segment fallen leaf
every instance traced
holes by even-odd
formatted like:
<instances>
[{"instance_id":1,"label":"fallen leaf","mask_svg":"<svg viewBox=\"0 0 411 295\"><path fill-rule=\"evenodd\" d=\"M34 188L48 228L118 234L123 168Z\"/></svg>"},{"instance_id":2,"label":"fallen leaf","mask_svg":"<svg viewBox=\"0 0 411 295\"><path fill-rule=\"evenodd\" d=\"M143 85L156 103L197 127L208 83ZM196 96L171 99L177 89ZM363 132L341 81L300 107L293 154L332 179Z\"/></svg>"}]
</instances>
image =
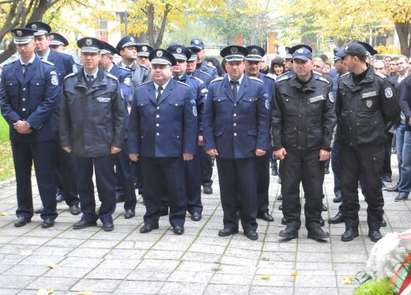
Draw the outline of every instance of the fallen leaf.
<instances>
[{"instance_id":1,"label":"fallen leaf","mask_svg":"<svg viewBox=\"0 0 411 295\"><path fill-rule=\"evenodd\" d=\"M37 295L52 295L54 292L54 290L52 289L40 289L37 291Z\"/></svg>"},{"instance_id":2,"label":"fallen leaf","mask_svg":"<svg viewBox=\"0 0 411 295\"><path fill-rule=\"evenodd\" d=\"M0 216L5 217L3 216L8 216L8 213L3 211L0 211Z\"/></svg>"},{"instance_id":3,"label":"fallen leaf","mask_svg":"<svg viewBox=\"0 0 411 295\"><path fill-rule=\"evenodd\" d=\"M90 291L82 291L77 294L78 295L92 295L94 294Z\"/></svg>"},{"instance_id":4,"label":"fallen leaf","mask_svg":"<svg viewBox=\"0 0 411 295\"><path fill-rule=\"evenodd\" d=\"M57 265L55 264L50 264L46 266L50 269L54 269L57 268Z\"/></svg>"},{"instance_id":5,"label":"fallen leaf","mask_svg":"<svg viewBox=\"0 0 411 295\"><path fill-rule=\"evenodd\" d=\"M261 275L260 278L262 280L270 280L271 278L271 276L269 275Z\"/></svg>"},{"instance_id":6,"label":"fallen leaf","mask_svg":"<svg viewBox=\"0 0 411 295\"><path fill-rule=\"evenodd\" d=\"M266 257L262 257L262 261L270 261L270 259Z\"/></svg>"},{"instance_id":7,"label":"fallen leaf","mask_svg":"<svg viewBox=\"0 0 411 295\"><path fill-rule=\"evenodd\" d=\"M222 271L222 268L220 267L214 267L216 268L212 268L212 271L216 272L221 271Z\"/></svg>"},{"instance_id":8,"label":"fallen leaf","mask_svg":"<svg viewBox=\"0 0 411 295\"><path fill-rule=\"evenodd\" d=\"M352 285L353 278L350 276L346 276L348 277L343 277L343 278L342 280L343 284L348 285Z\"/></svg>"},{"instance_id":9,"label":"fallen leaf","mask_svg":"<svg viewBox=\"0 0 411 295\"><path fill-rule=\"evenodd\" d=\"M297 271L293 271L292 273L291 271L291 276L295 277L299 274L298 273Z\"/></svg>"}]
</instances>

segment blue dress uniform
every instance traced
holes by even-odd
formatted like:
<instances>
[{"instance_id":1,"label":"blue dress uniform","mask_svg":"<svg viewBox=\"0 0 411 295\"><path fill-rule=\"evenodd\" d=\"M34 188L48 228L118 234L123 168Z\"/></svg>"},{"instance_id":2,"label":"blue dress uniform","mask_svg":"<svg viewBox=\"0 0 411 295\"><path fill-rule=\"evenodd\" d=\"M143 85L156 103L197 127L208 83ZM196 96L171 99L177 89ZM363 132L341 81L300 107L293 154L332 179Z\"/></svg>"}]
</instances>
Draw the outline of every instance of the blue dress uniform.
<instances>
[{"instance_id":1,"label":"blue dress uniform","mask_svg":"<svg viewBox=\"0 0 411 295\"><path fill-rule=\"evenodd\" d=\"M201 169L200 154L203 149L198 144L196 150L193 160L185 162L185 188L187 199L187 210L191 215L192 220L199 221L203 210L203 206L201 200ZM202 135L201 128L201 116L204 102L206 98L207 90L203 81L191 75L184 74L174 77L175 80L182 82L190 86L196 101L197 110L196 111L198 115L198 127L199 135ZM180 45L172 45L166 49L178 60L186 61L191 55L190 51L186 48Z\"/></svg>"},{"instance_id":2,"label":"blue dress uniform","mask_svg":"<svg viewBox=\"0 0 411 295\"><path fill-rule=\"evenodd\" d=\"M264 85L261 80L243 75L240 81L237 95L234 94L230 84L230 79L228 75L218 78L212 81L209 86L207 99L205 105L205 111L202 119L205 144L204 145L205 150L217 149L217 165L220 184L221 199L224 215L224 229L231 234L238 231L238 219L237 212L239 208L241 221L245 234L249 237L249 233L254 232L254 239L258 238L255 233L257 226L256 218L257 212L257 193L255 173L255 152L257 148L266 149L269 144L269 99L265 91ZM247 50L243 47L230 46L223 49L221 54L228 62L233 55L234 60L238 60L238 55L234 52L243 52L242 61Z\"/></svg>"},{"instance_id":3,"label":"blue dress uniform","mask_svg":"<svg viewBox=\"0 0 411 295\"><path fill-rule=\"evenodd\" d=\"M126 118L124 122L125 134L121 152L116 157L116 201L118 202L124 200L125 218L127 219L135 216L135 209L137 202L134 183L135 171L136 170L135 163L129 160L127 140L128 110L128 105L129 105L127 97L132 96L133 90L131 84L131 80L132 74L131 70L112 64L111 69L106 69L109 73L118 78L122 95L124 105L127 110L126 114ZM106 54L113 55L117 53L117 49L112 46L108 43L102 41L103 47L101 54L105 55Z\"/></svg>"},{"instance_id":4,"label":"blue dress uniform","mask_svg":"<svg viewBox=\"0 0 411 295\"><path fill-rule=\"evenodd\" d=\"M123 142L124 122L126 112L120 89L118 79L112 75L96 68L97 72L90 77L86 77L86 73L83 69L66 77L64 83L64 100L61 105L60 116L60 141L63 148L70 148L75 160L77 184L80 197L81 208L83 215L80 221L73 225L73 229L79 229L95 225L98 218L103 222L103 230L109 231L114 229L112 217L116 205L114 187L115 183L114 166L114 158L111 151L113 147L121 148ZM77 43L83 52L98 53L102 46L100 41L94 38L82 38ZM98 215L95 211L94 185L92 180L93 166L95 171L98 194L101 204Z\"/></svg>"},{"instance_id":5,"label":"blue dress uniform","mask_svg":"<svg viewBox=\"0 0 411 295\"><path fill-rule=\"evenodd\" d=\"M53 222L57 216L55 196L56 192L55 169L57 145L56 134L57 124L56 119L53 115L58 102L58 98L61 92L55 67L51 63L41 60L34 54L32 60L25 65L21 60L17 60L5 66L2 73L0 88L0 103L2 114L10 126L10 134L17 184L17 197L18 207L16 212L17 216L29 222L33 214L31 175L32 161L34 163L38 187L44 209L41 215L42 219ZM12 31L15 36L14 43L23 44L30 42L33 38L34 31L27 29L16 29ZM32 131L28 134L20 134L13 128L13 124L20 120L27 121Z\"/></svg>"},{"instance_id":6,"label":"blue dress uniform","mask_svg":"<svg viewBox=\"0 0 411 295\"><path fill-rule=\"evenodd\" d=\"M271 152L267 152L264 156L256 157L256 169L257 185L258 207L257 217L263 219L267 221L273 221L273 217L268 215L269 211L269 193L270 171L270 166ZM248 51L248 55L245 57L246 61L253 62L261 62L263 57L265 54L265 50L258 46L252 45L246 47ZM273 95L275 80L262 73L260 73L258 78L264 83L265 90L271 102ZM267 151L271 151L271 145L269 145L265 148ZM270 104L270 113L271 111L271 103Z\"/></svg>"},{"instance_id":7,"label":"blue dress uniform","mask_svg":"<svg viewBox=\"0 0 411 295\"><path fill-rule=\"evenodd\" d=\"M139 154L142 168L144 190L143 194L146 211L144 218L145 227L139 230L143 233L158 228L158 221L160 216L161 198L165 188L167 193L170 209L169 219L175 233L176 228L182 229L181 234L183 230L187 205L184 189L184 165L182 157L182 153L195 154L197 130L197 109L191 88L186 84L170 79L162 92L154 82L147 82L136 88L130 116L128 132L129 152L133 154ZM150 57L152 64L159 63L175 64L175 59L169 52L157 48Z\"/></svg>"},{"instance_id":8,"label":"blue dress uniform","mask_svg":"<svg viewBox=\"0 0 411 295\"><path fill-rule=\"evenodd\" d=\"M211 66L204 62L200 62L202 63L197 63L197 69L205 72L210 75L213 79L218 77L217 69L215 67ZM201 39L195 38L191 40L190 44L192 49L196 52L198 52L204 50L205 48L204 42Z\"/></svg>"}]
</instances>

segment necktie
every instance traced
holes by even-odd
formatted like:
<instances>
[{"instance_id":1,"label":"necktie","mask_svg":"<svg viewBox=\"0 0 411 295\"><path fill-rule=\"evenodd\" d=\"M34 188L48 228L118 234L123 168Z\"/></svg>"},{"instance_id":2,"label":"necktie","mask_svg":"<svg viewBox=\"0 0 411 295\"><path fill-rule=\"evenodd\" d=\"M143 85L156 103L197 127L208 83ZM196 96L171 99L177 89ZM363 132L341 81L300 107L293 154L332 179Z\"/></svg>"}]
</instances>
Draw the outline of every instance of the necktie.
<instances>
[{"instance_id":1,"label":"necktie","mask_svg":"<svg viewBox=\"0 0 411 295\"><path fill-rule=\"evenodd\" d=\"M91 83L93 82L94 78L94 76L92 75L87 75L86 77L88 82Z\"/></svg>"},{"instance_id":2,"label":"necktie","mask_svg":"<svg viewBox=\"0 0 411 295\"><path fill-rule=\"evenodd\" d=\"M24 76L27 70L27 66L29 65L25 64L22 64L22 70L23 76Z\"/></svg>"},{"instance_id":3,"label":"necktie","mask_svg":"<svg viewBox=\"0 0 411 295\"><path fill-rule=\"evenodd\" d=\"M158 94L157 92L156 102L158 105L163 89L163 87L162 86L158 86L157 90Z\"/></svg>"},{"instance_id":4,"label":"necktie","mask_svg":"<svg viewBox=\"0 0 411 295\"><path fill-rule=\"evenodd\" d=\"M237 95L239 83L239 81L237 81L231 80L230 82L233 96L234 100L237 100Z\"/></svg>"}]
</instances>

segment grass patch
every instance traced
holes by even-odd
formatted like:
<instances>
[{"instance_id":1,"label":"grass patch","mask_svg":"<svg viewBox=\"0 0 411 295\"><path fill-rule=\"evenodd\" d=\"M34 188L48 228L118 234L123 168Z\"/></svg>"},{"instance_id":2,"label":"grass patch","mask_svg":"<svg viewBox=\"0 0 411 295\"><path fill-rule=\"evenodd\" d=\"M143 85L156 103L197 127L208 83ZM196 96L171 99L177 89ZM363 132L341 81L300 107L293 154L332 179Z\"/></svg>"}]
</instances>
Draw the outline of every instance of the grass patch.
<instances>
[{"instance_id":1,"label":"grass patch","mask_svg":"<svg viewBox=\"0 0 411 295\"><path fill-rule=\"evenodd\" d=\"M10 144L9 137L9 127L8 125L2 116L0 116L0 181L6 180L10 178L14 175L14 169Z\"/></svg>"}]
</instances>

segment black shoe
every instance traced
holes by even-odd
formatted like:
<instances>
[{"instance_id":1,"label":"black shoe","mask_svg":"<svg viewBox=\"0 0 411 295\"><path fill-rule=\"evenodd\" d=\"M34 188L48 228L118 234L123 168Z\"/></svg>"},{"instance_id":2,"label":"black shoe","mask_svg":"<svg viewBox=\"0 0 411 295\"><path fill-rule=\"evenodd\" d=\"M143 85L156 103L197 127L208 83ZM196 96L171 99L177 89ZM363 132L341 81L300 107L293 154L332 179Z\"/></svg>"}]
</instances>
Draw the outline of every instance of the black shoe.
<instances>
[{"instance_id":1,"label":"black shoe","mask_svg":"<svg viewBox=\"0 0 411 295\"><path fill-rule=\"evenodd\" d=\"M147 233L151 232L151 231L159 228L158 224L154 225L146 223L140 228L139 232L142 233Z\"/></svg>"},{"instance_id":2,"label":"black shoe","mask_svg":"<svg viewBox=\"0 0 411 295\"><path fill-rule=\"evenodd\" d=\"M208 185L203 185L203 193L206 194L213 194L213 190L211 185L207 184Z\"/></svg>"},{"instance_id":3,"label":"black shoe","mask_svg":"<svg viewBox=\"0 0 411 295\"><path fill-rule=\"evenodd\" d=\"M115 196L116 202L116 203L120 203L125 201L125 195L123 194L117 194L117 192Z\"/></svg>"},{"instance_id":4,"label":"black shoe","mask_svg":"<svg viewBox=\"0 0 411 295\"><path fill-rule=\"evenodd\" d=\"M319 223L321 227L325 225L325 222L323 218L322 217L321 215L320 219L320 223Z\"/></svg>"},{"instance_id":5,"label":"black shoe","mask_svg":"<svg viewBox=\"0 0 411 295\"><path fill-rule=\"evenodd\" d=\"M112 221L103 221L102 229L107 232L115 230L114 229L114 225Z\"/></svg>"},{"instance_id":6,"label":"black shoe","mask_svg":"<svg viewBox=\"0 0 411 295\"><path fill-rule=\"evenodd\" d=\"M258 238L258 232L257 234L256 230L246 230L248 231L244 231L244 234L248 239L253 240L257 240Z\"/></svg>"},{"instance_id":7,"label":"black shoe","mask_svg":"<svg viewBox=\"0 0 411 295\"><path fill-rule=\"evenodd\" d=\"M37 214L42 214L43 212L43 207L41 207L39 208L34 210L34 213Z\"/></svg>"},{"instance_id":8,"label":"black shoe","mask_svg":"<svg viewBox=\"0 0 411 295\"><path fill-rule=\"evenodd\" d=\"M383 190L389 192L398 192L399 190L398 182L396 185L389 187L384 187Z\"/></svg>"},{"instance_id":9,"label":"black shoe","mask_svg":"<svg viewBox=\"0 0 411 295\"><path fill-rule=\"evenodd\" d=\"M23 217L19 216L21 217L17 217L17 219L14 224L15 227L21 227L26 225L26 224L31 222L31 219L29 218Z\"/></svg>"},{"instance_id":10,"label":"black shoe","mask_svg":"<svg viewBox=\"0 0 411 295\"><path fill-rule=\"evenodd\" d=\"M338 203L342 202L342 196L341 191L337 191L336 193L335 191L335 196L333 200L334 203Z\"/></svg>"},{"instance_id":11,"label":"black shoe","mask_svg":"<svg viewBox=\"0 0 411 295\"><path fill-rule=\"evenodd\" d=\"M221 230L219 230L218 235L218 236L223 237L229 236L235 234L239 233L238 232L238 228L225 228Z\"/></svg>"},{"instance_id":12,"label":"black shoe","mask_svg":"<svg viewBox=\"0 0 411 295\"><path fill-rule=\"evenodd\" d=\"M182 235L184 232L184 227L179 225L175 225L177 226L174 226L172 230L174 233L174 234L178 235Z\"/></svg>"},{"instance_id":13,"label":"black shoe","mask_svg":"<svg viewBox=\"0 0 411 295\"><path fill-rule=\"evenodd\" d=\"M131 209L126 209L124 214L124 218L127 219L129 219L135 217L135 211Z\"/></svg>"},{"instance_id":14,"label":"black shoe","mask_svg":"<svg viewBox=\"0 0 411 295\"><path fill-rule=\"evenodd\" d=\"M339 210L335 216L328 219L328 223L331 224L337 224L342 223L344 222L344 218L342 213Z\"/></svg>"},{"instance_id":15,"label":"black shoe","mask_svg":"<svg viewBox=\"0 0 411 295\"><path fill-rule=\"evenodd\" d=\"M277 167L273 166L271 170L271 175L274 176L278 176L278 171Z\"/></svg>"},{"instance_id":16,"label":"black shoe","mask_svg":"<svg viewBox=\"0 0 411 295\"><path fill-rule=\"evenodd\" d=\"M256 216L258 217L256 218L261 219L268 222L273 222L274 220L273 216L267 212L263 212L265 213L259 214Z\"/></svg>"},{"instance_id":17,"label":"black shoe","mask_svg":"<svg viewBox=\"0 0 411 295\"><path fill-rule=\"evenodd\" d=\"M307 238L312 239L318 241L322 241L329 238L329 233L325 231L321 228L320 224L309 224L311 225L307 226L308 234Z\"/></svg>"},{"instance_id":18,"label":"black shoe","mask_svg":"<svg viewBox=\"0 0 411 295\"><path fill-rule=\"evenodd\" d=\"M371 230L370 228L368 235L370 239L372 242L376 242L382 238L382 235L379 229L375 229Z\"/></svg>"},{"instance_id":19,"label":"black shoe","mask_svg":"<svg viewBox=\"0 0 411 295\"><path fill-rule=\"evenodd\" d=\"M168 207L163 207L165 208L161 208L160 211L160 216L167 216L168 214Z\"/></svg>"},{"instance_id":20,"label":"black shoe","mask_svg":"<svg viewBox=\"0 0 411 295\"><path fill-rule=\"evenodd\" d=\"M282 210L282 204L280 204L278 208L278 210Z\"/></svg>"},{"instance_id":21,"label":"black shoe","mask_svg":"<svg viewBox=\"0 0 411 295\"><path fill-rule=\"evenodd\" d=\"M74 204L74 205L69 206L69 210L72 215L77 215L81 213L81 210L78 204Z\"/></svg>"},{"instance_id":22,"label":"black shoe","mask_svg":"<svg viewBox=\"0 0 411 295\"><path fill-rule=\"evenodd\" d=\"M88 221L84 219L82 219L76 223L72 225L73 230L82 229L89 227L97 226L97 225L96 221Z\"/></svg>"},{"instance_id":23,"label":"black shoe","mask_svg":"<svg viewBox=\"0 0 411 295\"><path fill-rule=\"evenodd\" d=\"M46 219L45 218L41 224L41 227L44 228L48 228L53 227L55 223L54 220L55 219L47 218Z\"/></svg>"},{"instance_id":24,"label":"black shoe","mask_svg":"<svg viewBox=\"0 0 411 295\"><path fill-rule=\"evenodd\" d=\"M328 209L323 203L322 206L321 210L323 211L327 211Z\"/></svg>"},{"instance_id":25,"label":"black shoe","mask_svg":"<svg viewBox=\"0 0 411 295\"><path fill-rule=\"evenodd\" d=\"M330 172L329 168L327 167L325 167L324 172L324 174L329 174Z\"/></svg>"},{"instance_id":26,"label":"black shoe","mask_svg":"<svg viewBox=\"0 0 411 295\"><path fill-rule=\"evenodd\" d=\"M63 201L64 201L64 197L62 192L60 191L59 190L56 194L56 199L57 203L59 203Z\"/></svg>"},{"instance_id":27,"label":"black shoe","mask_svg":"<svg viewBox=\"0 0 411 295\"><path fill-rule=\"evenodd\" d=\"M392 182L392 180L391 176L385 175L387 176L383 176L382 179L383 182Z\"/></svg>"},{"instance_id":28,"label":"black shoe","mask_svg":"<svg viewBox=\"0 0 411 295\"><path fill-rule=\"evenodd\" d=\"M381 223L381 227L386 227L387 225L386 221L384 218Z\"/></svg>"},{"instance_id":29,"label":"black shoe","mask_svg":"<svg viewBox=\"0 0 411 295\"><path fill-rule=\"evenodd\" d=\"M287 223L286 219L284 218L286 217L282 217L281 222L282 225L286 225Z\"/></svg>"},{"instance_id":30,"label":"black shoe","mask_svg":"<svg viewBox=\"0 0 411 295\"><path fill-rule=\"evenodd\" d=\"M280 231L279 234L280 237L287 241L298 238L298 230L295 226L288 224L287 224L285 229Z\"/></svg>"},{"instance_id":31,"label":"black shoe","mask_svg":"<svg viewBox=\"0 0 411 295\"><path fill-rule=\"evenodd\" d=\"M283 198L282 199L282 194L280 194L277 196L277 200L281 201Z\"/></svg>"},{"instance_id":32,"label":"black shoe","mask_svg":"<svg viewBox=\"0 0 411 295\"><path fill-rule=\"evenodd\" d=\"M202 218L202 214L200 212L196 212L196 211L192 213L191 216L191 220L197 222L201 220Z\"/></svg>"},{"instance_id":33,"label":"black shoe","mask_svg":"<svg viewBox=\"0 0 411 295\"><path fill-rule=\"evenodd\" d=\"M359 233L358 231L358 227L354 228L355 227L346 227L345 232L343 233L341 237L341 241L346 242L352 241L354 238L358 237Z\"/></svg>"},{"instance_id":34,"label":"black shoe","mask_svg":"<svg viewBox=\"0 0 411 295\"><path fill-rule=\"evenodd\" d=\"M407 200L408 199L408 195L400 194L398 194L395 198L394 200L395 202Z\"/></svg>"}]
</instances>

